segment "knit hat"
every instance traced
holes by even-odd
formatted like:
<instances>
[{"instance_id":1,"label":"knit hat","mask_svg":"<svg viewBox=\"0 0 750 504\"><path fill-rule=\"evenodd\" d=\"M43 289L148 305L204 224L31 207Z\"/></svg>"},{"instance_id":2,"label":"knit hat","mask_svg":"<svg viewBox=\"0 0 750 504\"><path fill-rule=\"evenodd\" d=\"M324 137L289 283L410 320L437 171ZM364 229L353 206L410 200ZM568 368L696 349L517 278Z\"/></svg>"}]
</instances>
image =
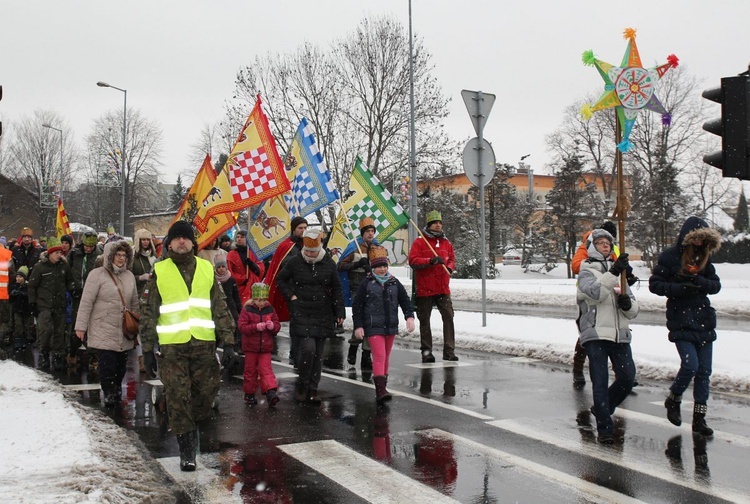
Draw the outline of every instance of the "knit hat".
<instances>
[{"instance_id":1,"label":"knit hat","mask_svg":"<svg viewBox=\"0 0 750 504\"><path fill-rule=\"evenodd\" d=\"M359 227L361 235L363 235L366 230L371 229L376 230L375 224L373 219L370 217L365 217L359 221Z\"/></svg>"},{"instance_id":2,"label":"knit hat","mask_svg":"<svg viewBox=\"0 0 750 504\"><path fill-rule=\"evenodd\" d=\"M305 231L303 238L303 250L318 251L322 249L322 242L325 236L325 233L318 229L310 228Z\"/></svg>"},{"instance_id":3,"label":"knit hat","mask_svg":"<svg viewBox=\"0 0 750 504\"><path fill-rule=\"evenodd\" d=\"M214 258L214 267L215 269L221 266L227 267L226 255L222 253L223 254L217 254Z\"/></svg>"},{"instance_id":4,"label":"knit hat","mask_svg":"<svg viewBox=\"0 0 750 504\"><path fill-rule=\"evenodd\" d=\"M85 233L82 239L82 244L86 246L93 247L97 245L98 239L96 233L92 232L89 232Z\"/></svg>"},{"instance_id":5,"label":"knit hat","mask_svg":"<svg viewBox=\"0 0 750 504\"><path fill-rule=\"evenodd\" d=\"M594 229L591 234L591 243L595 243L599 238L605 238L612 244L614 243L614 239L612 235L608 231L604 229Z\"/></svg>"},{"instance_id":6,"label":"knit hat","mask_svg":"<svg viewBox=\"0 0 750 504\"><path fill-rule=\"evenodd\" d=\"M0 236L0 244L4 246L7 246L7 240L5 236Z\"/></svg>"},{"instance_id":7,"label":"knit hat","mask_svg":"<svg viewBox=\"0 0 750 504\"><path fill-rule=\"evenodd\" d=\"M170 244L173 239L180 237L186 238L192 241L193 245L193 252L197 251L197 244L194 231L192 226L189 222L182 220L178 220L170 227L163 243L169 249Z\"/></svg>"},{"instance_id":8,"label":"knit hat","mask_svg":"<svg viewBox=\"0 0 750 504\"><path fill-rule=\"evenodd\" d=\"M47 241L47 251L46 251L48 256L57 251L62 252L62 248L61 243L59 239L55 237L50 237Z\"/></svg>"},{"instance_id":9,"label":"knit hat","mask_svg":"<svg viewBox=\"0 0 750 504\"><path fill-rule=\"evenodd\" d=\"M601 224L600 228L605 230L611 234L614 240L615 239L617 238L617 227L612 221L606 220Z\"/></svg>"},{"instance_id":10,"label":"knit hat","mask_svg":"<svg viewBox=\"0 0 750 504\"><path fill-rule=\"evenodd\" d=\"M33 237L33 233L32 229L28 227L24 227L21 232L21 236L28 236Z\"/></svg>"},{"instance_id":11,"label":"knit hat","mask_svg":"<svg viewBox=\"0 0 750 504\"><path fill-rule=\"evenodd\" d=\"M72 247L74 243L73 240L72 236L68 234L64 234L60 239L61 243L64 242L70 244L71 246Z\"/></svg>"},{"instance_id":12,"label":"knit hat","mask_svg":"<svg viewBox=\"0 0 750 504\"><path fill-rule=\"evenodd\" d=\"M108 226L106 229L107 234L114 234L115 232L115 228L112 226Z\"/></svg>"},{"instance_id":13,"label":"knit hat","mask_svg":"<svg viewBox=\"0 0 750 504\"><path fill-rule=\"evenodd\" d=\"M293 234L294 230L301 224L308 224L308 221L304 218L300 216L296 216L291 220L290 227L290 233Z\"/></svg>"},{"instance_id":14,"label":"knit hat","mask_svg":"<svg viewBox=\"0 0 750 504\"><path fill-rule=\"evenodd\" d=\"M262 282L257 282L252 285L251 290L252 294L251 298L256 300L263 299L268 299L270 287Z\"/></svg>"},{"instance_id":15,"label":"knit hat","mask_svg":"<svg viewBox=\"0 0 750 504\"><path fill-rule=\"evenodd\" d=\"M373 268L384 265L388 267L388 255L387 250L383 247L373 247L370 253L370 266Z\"/></svg>"},{"instance_id":16,"label":"knit hat","mask_svg":"<svg viewBox=\"0 0 750 504\"><path fill-rule=\"evenodd\" d=\"M28 267L26 266L22 266L20 267L19 267L16 273L16 275L21 275L24 279L28 279L29 271Z\"/></svg>"},{"instance_id":17,"label":"knit hat","mask_svg":"<svg viewBox=\"0 0 750 504\"><path fill-rule=\"evenodd\" d=\"M426 221L428 227L432 222L438 221L442 222L442 217L440 212L436 210L435 210L428 212L426 216Z\"/></svg>"}]
</instances>

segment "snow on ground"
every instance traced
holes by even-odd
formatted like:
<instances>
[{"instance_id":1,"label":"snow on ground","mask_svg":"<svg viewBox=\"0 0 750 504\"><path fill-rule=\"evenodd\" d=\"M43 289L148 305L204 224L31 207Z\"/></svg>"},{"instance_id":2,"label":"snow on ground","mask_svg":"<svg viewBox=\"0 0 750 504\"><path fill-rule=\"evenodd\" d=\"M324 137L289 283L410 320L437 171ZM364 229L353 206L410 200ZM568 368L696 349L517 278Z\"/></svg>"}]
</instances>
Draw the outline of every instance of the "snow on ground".
<instances>
[{"instance_id":1,"label":"snow on ground","mask_svg":"<svg viewBox=\"0 0 750 504\"><path fill-rule=\"evenodd\" d=\"M49 376L6 359L0 363L0 489L0 503L54 503L59 504L89 502L127 503L132 502L174 502L165 474L159 471L135 433L120 428L99 411L79 405L75 397Z\"/></svg>"},{"instance_id":2,"label":"snow on ground","mask_svg":"<svg viewBox=\"0 0 750 504\"><path fill-rule=\"evenodd\" d=\"M136 434L120 428L99 411L79 405L73 396L47 375L7 360L0 363L0 502L49 503L107 502L114 503L147 502L174 502L175 498L158 464L153 463ZM570 365L577 334L574 320L494 314L487 314L487 327L482 327L482 313L456 312L455 322L458 348L530 357ZM487 281L487 296L489 301L544 306L569 306L575 312L575 280L568 279L562 266L547 274L526 273L518 266L499 266L499 278ZM750 335L747 331L719 331L714 349L712 389L750 393ZM633 352L640 377L666 381L664 388L679 367L679 357L664 327L639 325L633 324ZM720 314L750 317L750 265L718 264L717 270L722 280L722 292L710 298ZM648 270L636 265L635 274L645 281L634 292L643 310L664 311L665 300L648 292ZM481 302L481 281L456 279L451 282L455 297ZM434 309L432 323L437 349L442 344L442 326L438 312ZM391 271L408 286L410 282L406 268L394 267ZM410 335L403 332L401 337L418 342L418 331Z\"/></svg>"}]
</instances>

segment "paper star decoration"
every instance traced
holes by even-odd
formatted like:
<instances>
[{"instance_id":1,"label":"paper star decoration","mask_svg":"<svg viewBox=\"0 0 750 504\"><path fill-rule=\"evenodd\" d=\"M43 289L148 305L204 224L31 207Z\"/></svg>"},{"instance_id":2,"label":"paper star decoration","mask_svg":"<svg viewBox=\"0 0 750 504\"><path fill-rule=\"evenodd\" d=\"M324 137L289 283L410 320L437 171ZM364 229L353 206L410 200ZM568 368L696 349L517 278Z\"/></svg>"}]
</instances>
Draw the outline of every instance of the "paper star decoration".
<instances>
[{"instance_id":1,"label":"paper star decoration","mask_svg":"<svg viewBox=\"0 0 750 504\"><path fill-rule=\"evenodd\" d=\"M617 67L596 58L591 50L585 51L582 57L584 65L595 66L605 83L604 91L595 104L585 104L581 111L583 118L587 120L597 111L615 107L623 135L622 141L616 147L622 152L626 152L632 148L632 144L629 140L635 121L641 109L646 109L662 114L662 124L669 127L672 118L655 94L655 85L670 68L678 67L679 59L674 54L667 56L667 63L648 69L643 68L635 40L636 30L628 27L623 34L628 43L621 65Z\"/></svg>"}]
</instances>

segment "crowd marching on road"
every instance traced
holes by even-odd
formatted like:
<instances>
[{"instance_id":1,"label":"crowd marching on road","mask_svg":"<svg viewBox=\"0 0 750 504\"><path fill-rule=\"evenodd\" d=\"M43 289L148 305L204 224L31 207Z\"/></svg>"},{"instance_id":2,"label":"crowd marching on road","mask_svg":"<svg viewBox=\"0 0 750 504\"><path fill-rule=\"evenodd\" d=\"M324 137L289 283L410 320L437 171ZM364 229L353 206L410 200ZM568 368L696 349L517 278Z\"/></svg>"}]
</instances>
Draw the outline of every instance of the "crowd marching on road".
<instances>
[{"instance_id":1,"label":"crowd marching on road","mask_svg":"<svg viewBox=\"0 0 750 504\"><path fill-rule=\"evenodd\" d=\"M326 247L326 233L297 216L290 222L289 237L280 244L268 263L258 259L248 245L246 230L223 236L199 252L192 224L177 220L159 245L149 230L137 229L132 244L111 232L103 245L94 233L84 233L75 240L71 235L35 241L33 229L24 227L18 240L0 237L0 356L28 363L31 353L39 370L92 369L98 373L105 408L115 413L120 403L127 356L136 351L141 372L164 383L170 429L178 439L181 471L194 471L200 433L212 421L211 409L220 386L221 367L242 363L244 400L249 408L259 404L256 394L259 387L269 408L288 398L311 406L322 403L318 394L326 340L336 337L346 315L345 306L352 306L353 326L347 361L353 367L361 344L360 368L372 372L377 405L390 400L387 385L390 353L399 330L399 308L409 333L416 329L415 316L418 320L423 364L435 363L430 317L434 305L443 320L443 361L457 361L450 282L457 267L453 246L445 234L440 211L427 212L424 226L410 248L408 262L415 274L414 299L390 272L386 249L375 239L375 222L367 216L358 223L359 235L337 265ZM630 348L629 321L638 315L638 304L629 286L634 280L626 253L619 254L613 244L617 229L607 221L583 237L578 264L579 343L574 364L574 383L583 384L583 361L588 357L599 443L608 444L622 442L611 415L634 386L636 372ZM665 404L668 420L680 426L680 401L691 380L695 381L692 432L707 437L713 433L706 420L716 315L707 298L722 288L710 258L719 245L718 233L697 217L687 219L675 244L662 253L648 285L653 293L667 297L667 327L683 361ZM282 397L270 363L277 333L287 320L291 339L289 360L298 374L293 397ZM124 330L123 315L141 316L137 335ZM615 381L609 385L608 360L615 366Z\"/></svg>"}]
</instances>

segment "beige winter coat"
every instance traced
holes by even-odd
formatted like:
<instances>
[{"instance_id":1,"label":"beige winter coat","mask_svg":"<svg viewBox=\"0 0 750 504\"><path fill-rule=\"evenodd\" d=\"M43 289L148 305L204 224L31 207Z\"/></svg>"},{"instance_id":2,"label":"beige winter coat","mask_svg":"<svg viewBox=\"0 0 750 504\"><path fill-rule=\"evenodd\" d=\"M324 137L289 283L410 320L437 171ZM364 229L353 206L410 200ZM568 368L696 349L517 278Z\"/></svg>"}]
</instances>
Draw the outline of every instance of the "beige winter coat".
<instances>
[{"instance_id":1,"label":"beige winter coat","mask_svg":"<svg viewBox=\"0 0 750 504\"><path fill-rule=\"evenodd\" d=\"M112 272L119 285L129 309L137 313L139 312L138 297L135 278L128 268L133 263L133 249L125 240L105 244L104 255L104 266L93 269L89 274L82 295L76 321L75 330L88 332L88 344L90 348L123 352L134 348L135 341L130 341L122 335L122 304L117 287L108 272ZM114 255L119 250L125 250L128 256L126 265L119 271L113 265Z\"/></svg>"}]
</instances>

